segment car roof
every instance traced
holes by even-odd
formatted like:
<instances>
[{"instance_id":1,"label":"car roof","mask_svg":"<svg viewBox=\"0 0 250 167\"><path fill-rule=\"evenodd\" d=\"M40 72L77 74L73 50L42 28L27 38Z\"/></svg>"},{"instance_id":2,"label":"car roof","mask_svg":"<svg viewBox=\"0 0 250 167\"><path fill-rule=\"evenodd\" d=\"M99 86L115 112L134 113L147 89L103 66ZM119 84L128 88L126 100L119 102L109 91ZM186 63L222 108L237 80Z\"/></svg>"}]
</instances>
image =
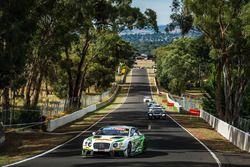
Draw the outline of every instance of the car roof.
<instances>
[{"instance_id":1,"label":"car roof","mask_svg":"<svg viewBox=\"0 0 250 167\"><path fill-rule=\"evenodd\" d=\"M152 111L159 110L163 111L163 109L161 108L153 108Z\"/></svg>"}]
</instances>

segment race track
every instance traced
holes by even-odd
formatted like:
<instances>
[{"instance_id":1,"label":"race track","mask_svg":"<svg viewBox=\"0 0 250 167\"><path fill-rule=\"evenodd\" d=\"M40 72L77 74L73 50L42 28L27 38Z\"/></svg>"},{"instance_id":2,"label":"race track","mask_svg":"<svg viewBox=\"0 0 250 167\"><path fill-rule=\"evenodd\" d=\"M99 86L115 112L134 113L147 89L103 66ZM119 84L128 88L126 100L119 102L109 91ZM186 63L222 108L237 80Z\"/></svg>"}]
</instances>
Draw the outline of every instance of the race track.
<instances>
[{"instance_id":1,"label":"race track","mask_svg":"<svg viewBox=\"0 0 250 167\"><path fill-rule=\"evenodd\" d=\"M94 131L103 126L110 125L131 125L139 128L140 131L146 135L148 146L147 150L144 154L129 158L125 158L119 157L115 158L107 157L97 157L81 158L81 147L83 139L91 134L91 132L89 132L81 136L61 147L43 156L15 165L21 167L105 167L153 167L151 166L160 167L217 167L218 165L214 158L211 155L202 145L189 134L168 117L167 120L147 120L146 107L143 101L143 95L150 95L150 90L147 73L146 69L134 69L132 73L133 75L129 93L125 103L118 109L106 117L100 122L94 126L89 131Z\"/></svg>"}]
</instances>

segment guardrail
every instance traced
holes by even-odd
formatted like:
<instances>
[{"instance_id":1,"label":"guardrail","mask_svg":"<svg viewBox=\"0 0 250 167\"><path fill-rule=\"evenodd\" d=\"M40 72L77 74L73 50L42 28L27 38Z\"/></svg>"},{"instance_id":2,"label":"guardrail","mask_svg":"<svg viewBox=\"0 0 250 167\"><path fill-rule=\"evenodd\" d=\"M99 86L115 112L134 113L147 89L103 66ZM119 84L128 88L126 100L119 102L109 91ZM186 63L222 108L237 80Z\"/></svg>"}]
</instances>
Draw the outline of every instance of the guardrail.
<instances>
[{"instance_id":1,"label":"guardrail","mask_svg":"<svg viewBox=\"0 0 250 167\"><path fill-rule=\"evenodd\" d=\"M114 93L111 97L111 98L103 102L89 106L89 107L79 110L71 114L67 115L64 116L53 120L49 120L48 122L47 131L50 132L51 132L58 128L76 120L79 119L89 113L97 110L110 103L114 100L117 95L119 91L120 87L118 86Z\"/></svg>"},{"instance_id":2,"label":"guardrail","mask_svg":"<svg viewBox=\"0 0 250 167\"><path fill-rule=\"evenodd\" d=\"M176 97L172 99L174 99L179 102L182 106L184 110L188 111L190 114L199 116L199 117L203 119L219 133L228 140L236 146L243 150L250 152L250 134L239 129L227 123L208 113L201 109L201 105L199 100L195 100L190 98L187 99L186 97L176 98Z\"/></svg>"},{"instance_id":3,"label":"guardrail","mask_svg":"<svg viewBox=\"0 0 250 167\"><path fill-rule=\"evenodd\" d=\"M250 134L243 131L223 121L208 113L202 110L201 109L200 116L202 118L210 125L219 133L235 145L241 149L246 151L250 152Z\"/></svg>"}]
</instances>

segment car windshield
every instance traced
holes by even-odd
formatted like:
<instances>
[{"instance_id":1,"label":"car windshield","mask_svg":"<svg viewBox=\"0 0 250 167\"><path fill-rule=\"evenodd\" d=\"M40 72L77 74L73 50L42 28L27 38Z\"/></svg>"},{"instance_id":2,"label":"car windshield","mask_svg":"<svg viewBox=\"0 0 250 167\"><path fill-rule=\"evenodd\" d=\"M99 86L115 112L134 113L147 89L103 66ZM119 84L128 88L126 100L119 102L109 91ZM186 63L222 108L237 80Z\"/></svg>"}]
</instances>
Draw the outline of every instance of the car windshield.
<instances>
[{"instance_id":1,"label":"car windshield","mask_svg":"<svg viewBox=\"0 0 250 167\"><path fill-rule=\"evenodd\" d=\"M158 105L153 105L152 107L156 108L160 108L162 106Z\"/></svg>"},{"instance_id":2,"label":"car windshield","mask_svg":"<svg viewBox=\"0 0 250 167\"><path fill-rule=\"evenodd\" d=\"M164 112L160 109L156 109L152 111L155 113L160 113Z\"/></svg>"},{"instance_id":3,"label":"car windshield","mask_svg":"<svg viewBox=\"0 0 250 167\"><path fill-rule=\"evenodd\" d=\"M105 128L101 129L96 132L96 135L103 135L118 136L128 136L129 132L129 129L125 128L115 128L111 127L113 128Z\"/></svg>"}]
</instances>

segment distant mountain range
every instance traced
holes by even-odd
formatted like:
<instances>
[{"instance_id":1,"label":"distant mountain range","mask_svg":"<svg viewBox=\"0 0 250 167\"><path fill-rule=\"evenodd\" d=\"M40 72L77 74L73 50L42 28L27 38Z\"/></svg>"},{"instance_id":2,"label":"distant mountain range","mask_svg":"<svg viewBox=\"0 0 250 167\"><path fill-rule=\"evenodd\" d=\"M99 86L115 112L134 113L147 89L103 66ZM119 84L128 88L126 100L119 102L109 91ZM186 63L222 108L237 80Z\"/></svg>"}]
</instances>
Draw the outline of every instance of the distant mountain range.
<instances>
[{"instance_id":1,"label":"distant mountain range","mask_svg":"<svg viewBox=\"0 0 250 167\"><path fill-rule=\"evenodd\" d=\"M155 32L152 28L149 28L145 29L136 29L130 30L128 29L121 32L120 35L128 35L139 34L143 34L141 35L146 34L154 34ZM159 33L166 33L165 31L166 25L161 25L157 27L159 28Z\"/></svg>"},{"instance_id":2,"label":"distant mountain range","mask_svg":"<svg viewBox=\"0 0 250 167\"><path fill-rule=\"evenodd\" d=\"M157 34L153 29L149 28L145 29L141 29L125 30L120 33L120 36L125 40L133 43L142 42L146 42L155 43L153 42L161 43L165 44L170 42L175 39L180 37L181 35L181 30L178 28L168 33L165 32L166 26L167 25L160 25L159 27L159 31ZM192 37L196 37L201 35L201 32L200 32L196 30L191 30L186 36Z\"/></svg>"}]
</instances>

